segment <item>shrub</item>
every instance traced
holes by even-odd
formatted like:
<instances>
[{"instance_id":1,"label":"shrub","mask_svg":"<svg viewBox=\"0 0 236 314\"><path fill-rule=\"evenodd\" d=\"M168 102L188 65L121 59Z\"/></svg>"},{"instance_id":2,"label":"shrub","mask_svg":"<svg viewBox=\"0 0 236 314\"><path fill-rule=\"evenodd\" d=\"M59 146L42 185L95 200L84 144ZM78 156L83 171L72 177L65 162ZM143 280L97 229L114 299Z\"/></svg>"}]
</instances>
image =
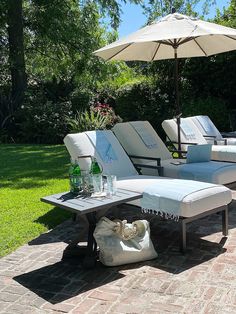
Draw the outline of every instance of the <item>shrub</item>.
<instances>
[{"instance_id":1,"label":"shrub","mask_svg":"<svg viewBox=\"0 0 236 314\"><path fill-rule=\"evenodd\" d=\"M99 112L96 112L90 109L82 112L77 112L74 117L74 118L69 117L67 118L67 122L69 127L69 131L73 133L81 132L86 131L102 129L106 129L106 125L107 125L109 121L109 117L105 115L103 115Z\"/></svg>"},{"instance_id":2,"label":"shrub","mask_svg":"<svg viewBox=\"0 0 236 314\"><path fill-rule=\"evenodd\" d=\"M95 97L94 93L90 88L89 90L85 88L77 87L71 94L72 111L75 112L82 111L88 108L89 108L89 106L95 102Z\"/></svg>"},{"instance_id":3,"label":"shrub","mask_svg":"<svg viewBox=\"0 0 236 314\"><path fill-rule=\"evenodd\" d=\"M164 132L161 127L161 122L169 116L170 112L175 109L169 104L169 99L167 93L162 93L158 85L148 80L142 82L126 85L119 89L117 94L116 103L116 110L119 115L126 121L143 120L148 120L161 136L164 138Z\"/></svg>"},{"instance_id":4,"label":"shrub","mask_svg":"<svg viewBox=\"0 0 236 314\"><path fill-rule=\"evenodd\" d=\"M194 99L190 101L183 104L183 116L206 115L208 115L213 122L220 131L229 130L229 116L226 104L223 100L217 98L211 97L207 97L209 98L202 98Z\"/></svg>"},{"instance_id":5,"label":"shrub","mask_svg":"<svg viewBox=\"0 0 236 314\"><path fill-rule=\"evenodd\" d=\"M68 128L66 120L68 116L72 114L71 109L71 103L68 101L57 102L49 101L43 91L38 89L30 91L26 96L24 103L17 113L17 122L20 128L18 142L39 143L45 143L52 144L61 143L63 138L68 132Z\"/></svg>"},{"instance_id":6,"label":"shrub","mask_svg":"<svg viewBox=\"0 0 236 314\"><path fill-rule=\"evenodd\" d=\"M78 112L75 114L74 118L69 117L67 118L67 122L69 126L70 132L76 133L77 132L81 132L90 130L107 129L111 128L115 123L120 122L122 121L120 117L115 115L114 111L110 106L106 104L102 104L97 102L97 103L92 106L87 110Z\"/></svg>"},{"instance_id":7,"label":"shrub","mask_svg":"<svg viewBox=\"0 0 236 314\"><path fill-rule=\"evenodd\" d=\"M107 119L106 123L106 128L110 129L112 127L117 123L122 121L122 119L118 116L116 115L114 110L112 107L105 103L101 103L97 102L97 103L92 106L91 105L91 110L95 112L95 113L99 113L101 115L106 117Z\"/></svg>"}]
</instances>

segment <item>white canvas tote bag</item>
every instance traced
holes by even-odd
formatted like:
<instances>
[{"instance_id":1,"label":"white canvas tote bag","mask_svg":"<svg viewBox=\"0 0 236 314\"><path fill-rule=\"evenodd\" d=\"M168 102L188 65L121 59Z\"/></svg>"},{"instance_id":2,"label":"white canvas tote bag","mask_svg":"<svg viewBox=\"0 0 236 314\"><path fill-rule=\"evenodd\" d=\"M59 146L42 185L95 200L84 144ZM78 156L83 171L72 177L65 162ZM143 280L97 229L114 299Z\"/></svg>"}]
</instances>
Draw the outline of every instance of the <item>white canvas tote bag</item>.
<instances>
[{"instance_id":1,"label":"white canvas tote bag","mask_svg":"<svg viewBox=\"0 0 236 314\"><path fill-rule=\"evenodd\" d=\"M94 237L99 247L99 258L102 263L107 266L115 266L149 260L156 258L157 254L155 250L152 242L150 238L150 231L149 222L145 220L138 220L128 224L126 220L117 220L111 221L106 217L102 217L97 224L94 233Z\"/></svg>"}]
</instances>

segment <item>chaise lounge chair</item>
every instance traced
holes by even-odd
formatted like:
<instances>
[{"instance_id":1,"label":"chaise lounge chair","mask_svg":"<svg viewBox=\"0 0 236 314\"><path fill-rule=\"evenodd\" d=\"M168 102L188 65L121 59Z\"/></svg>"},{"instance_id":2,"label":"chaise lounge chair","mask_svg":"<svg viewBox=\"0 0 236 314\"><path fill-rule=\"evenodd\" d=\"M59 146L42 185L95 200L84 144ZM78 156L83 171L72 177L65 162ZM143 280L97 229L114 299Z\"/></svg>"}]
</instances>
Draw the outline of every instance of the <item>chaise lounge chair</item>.
<instances>
[{"instance_id":1,"label":"chaise lounge chair","mask_svg":"<svg viewBox=\"0 0 236 314\"><path fill-rule=\"evenodd\" d=\"M227 221L228 217L227 206L232 200L231 190L223 186L193 181L179 180L154 176L139 175L134 166L117 139L111 131L89 131L76 134L69 134L64 138L64 142L71 157L74 158L85 156L94 156L102 166L104 174L112 174L116 175L118 179L117 184L118 188L127 189L135 192L142 193L152 186L157 194L151 199L157 201L156 205L161 204L174 206L178 203L181 231L181 250L184 251L186 247L186 224L194 220L213 213L222 211L222 220L223 234L227 235L228 230ZM86 170L90 168L90 158L79 158L81 169ZM133 205L140 206L140 200L132 202ZM187 192L189 184L193 186L191 193ZM175 187L173 191L168 193L170 186ZM181 199L178 197L182 195Z\"/></svg>"},{"instance_id":2,"label":"chaise lounge chair","mask_svg":"<svg viewBox=\"0 0 236 314\"><path fill-rule=\"evenodd\" d=\"M236 145L236 138L224 138L209 117L204 115L198 115L200 116L196 116L188 117L194 122L198 129L207 141L209 143L217 145Z\"/></svg>"},{"instance_id":3,"label":"chaise lounge chair","mask_svg":"<svg viewBox=\"0 0 236 314\"><path fill-rule=\"evenodd\" d=\"M163 169L163 176L182 179L188 179L226 185L236 181L236 164L230 163L210 161L206 162L186 163L186 159L173 159L170 152L151 125L148 121L135 121L131 122L119 123L114 126L113 131L123 147L130 156L140 156L154 158L160 158ZM147 161L150 166L155 164L155 160L150 160L146 161L137 157L132 159L141 165L147 163ZM156 175L156 170L151 168L145 168L141 170L143 174Z\"/></svg>"},{"instance_id":4,"label":"chaise lounge chair","mask_svg":"<svg viewBox=\"0 0 236 314\"><path fill-rule=\"evenodd\" d=\"M189 145L198 144L207 144L208 142L204 137L201 132L192 120L191 118L181 118L181 122L180 126L181 132L181 149L186 152ZM221 161L236 162L236 146L232 145L212 145L212 152L211 159L214 160ZM171 119L169 120L165 120L162 122L162 126L169 139L172 143L177 143L177 124L175 119Z\"/></svg>"}]
</instances>

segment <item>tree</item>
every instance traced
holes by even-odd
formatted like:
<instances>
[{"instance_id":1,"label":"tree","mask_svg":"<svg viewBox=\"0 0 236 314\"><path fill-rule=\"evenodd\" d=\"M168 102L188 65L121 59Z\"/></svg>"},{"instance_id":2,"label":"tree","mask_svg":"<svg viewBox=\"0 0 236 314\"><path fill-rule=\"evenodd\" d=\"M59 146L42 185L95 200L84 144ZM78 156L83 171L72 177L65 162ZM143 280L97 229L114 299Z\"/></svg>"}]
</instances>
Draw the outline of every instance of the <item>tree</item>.
<instances>
[{"instance_id":1,"label":"tree","mask_svg":"<svg viewBox=\"0 0 236 314\"><path fill-rule=\"evenodd\" d=\"M227 105L228 109L235 109L236 93L235 87L236 83L236 51L233 51L209 57L210 58L194 58L185 63L185 67L183 71L183 74L188 83L191 87L190 94L191 92L191 97L199 97L200 94L202 98L213 97L223 100ZM213 22L230 27L236 27L236 4L235 0L232 0L228 8L223 9L223 13L218 11L216 16L213 20Z\"/></svg>"},{"instance_id":2,"label":"tree","mask_svg":"<svg viewBox=\"0 0 236 314\"><path fill-rule=\"evenodd\" d=\"M36 99L31 97L32 87L41 89L39 101L48 97L50 101L64 101L77 86L89 89L104 78L106 73L113 72L106 69L113 66L103 62L92 56L91 52L108 41L112 36L108 35L105 29L99 25L101 16L110 16L112 27L117 28L119 22L121 9L117 0L104 1L86 0L81 1L73 0L1 0L0 5L0 45L1 49L0 76L0 126L9 129L10 125L15 126L17 117L18 113L24 106L23 101L26 94L25 101ZM130 0L130 2L137 3L141 0ZM28 79L28 90L26 77Z\"/></svg>"},{"instance_id":3,"label":"tree","mask_svg":"<svg viewBox=\"0 0 236 314\"><path fill-rule=\"evenodd\" d=\"M161 16L164 16L171 13L173 8L178 12L189 15L196 16L197 14L197 5L199 10L200 3L202 6L202 10L203 14L207 14L210 6L216 3L216 1L214 0L149 0L145 2L144 1L143 7L148 19L148 22L151 22Z\"/></svg>"},{"instance_id":4,"label":"tree","mask_svg":"<svg viewBox=\"0 0 236 314\"><path fill-rule=\"evenodd\" d=\"M9 50L9 64L11 73L12 91L12 95L13 107L20 105L23 99L27 83L26 77L25 64L24 50L23 27L22 4L22 0L8 0L8 9L7 13L8 21L8 28Z\"/></svg>"}]
</instances>

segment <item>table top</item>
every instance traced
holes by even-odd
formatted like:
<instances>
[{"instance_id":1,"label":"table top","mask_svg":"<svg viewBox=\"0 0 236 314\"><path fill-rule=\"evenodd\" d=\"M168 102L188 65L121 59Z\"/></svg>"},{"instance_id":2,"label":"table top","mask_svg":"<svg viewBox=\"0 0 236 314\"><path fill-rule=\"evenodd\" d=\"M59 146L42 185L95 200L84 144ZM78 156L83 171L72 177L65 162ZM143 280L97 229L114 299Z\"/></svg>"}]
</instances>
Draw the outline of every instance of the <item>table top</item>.
<instances>
[{"instance_id":1,"label":"table top","mask_svg":"<svg viewBox=\"0 0 236 314\"><path fill-rule=\"evenodd\" d=\"M69 192L64 192L44 197L41 198L41 201L51 204L58 207L63 208L77 214L85 214L90 213L96 211L100 209L109 209L110 207L118 205L123 203L141 198L142 194L135 192L123 189L117 189L116 195L114 195L111 197L106 196L100 197L96 197L86 196L82 195L76 196Z\"/></svg>"}]
</instances>

